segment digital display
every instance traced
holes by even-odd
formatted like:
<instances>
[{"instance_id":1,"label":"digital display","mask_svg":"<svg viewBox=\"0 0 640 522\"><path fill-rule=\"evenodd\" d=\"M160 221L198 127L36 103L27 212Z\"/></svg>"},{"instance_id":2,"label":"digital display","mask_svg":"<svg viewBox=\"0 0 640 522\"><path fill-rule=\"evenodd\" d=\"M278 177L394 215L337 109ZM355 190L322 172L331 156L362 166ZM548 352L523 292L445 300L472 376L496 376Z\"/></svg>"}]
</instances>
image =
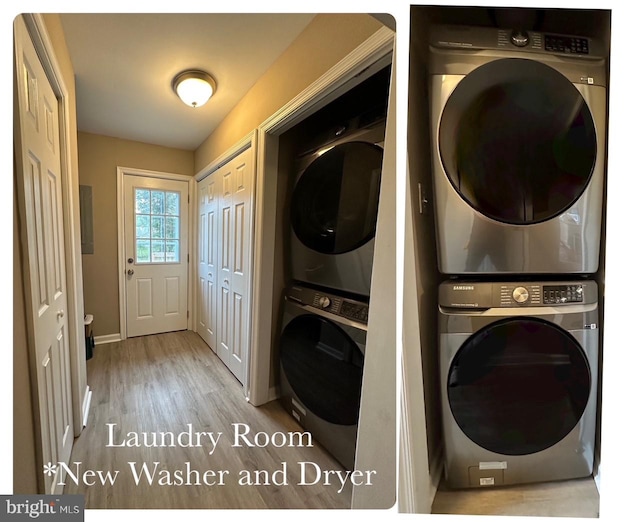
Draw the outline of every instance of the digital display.
<instances>
[{"instance_id":1,"label":"digital display","mask_svg":"<svg viewBox=\"0 0 640 522\"><path fill-rule=\"evenodd\" d=\"M368 307L365 305L343 301L341 309L341 315L362 322L366 323L368 320Z\"/></svg>"},{"instance_id":2,"label":"digital display","mask_svg":"<svg viewBox=\"0 0 640 522\"><path fill-rule=\"evenodd\" d=\"M549 304L576 303L581 303L583 300L583 290L582 285L556 285L552 286L543 286L543 304Z\"/></svg>"}]
</instances>

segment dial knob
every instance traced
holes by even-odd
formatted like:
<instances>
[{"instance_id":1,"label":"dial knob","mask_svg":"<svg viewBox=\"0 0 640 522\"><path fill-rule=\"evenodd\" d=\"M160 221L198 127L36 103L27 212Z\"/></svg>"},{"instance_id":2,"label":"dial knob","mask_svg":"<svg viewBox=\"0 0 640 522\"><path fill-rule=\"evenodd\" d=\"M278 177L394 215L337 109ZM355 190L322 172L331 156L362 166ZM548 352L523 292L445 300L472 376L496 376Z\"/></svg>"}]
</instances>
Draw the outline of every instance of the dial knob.
<instances>
[{"instance_id":1,"label":"dial knob","mask_svg":"<svg viewBox=\"0 0 640 522\"><path fill-rule=\"evenodd\" d=\"M323 296L319 298L318 302L319 304L323 309L329 307L331 303L331 299L330 301L329 297Z\"/></svg>"},{"instance_id":2,"label":"dial knob","mask_svg":"<svg viewBox=\"0 0 640 522\"><path fill-rule=\"evenodd\" d=\"M512 295L514 300L518 303L524 303L528 300L529 296L529 294L528 290L524 287L518 287L516 288L515 288Z\"/></svg>"},{"instance_id":3,"label":"dial knob","mask_svg":"<svg viewBox=\"0 0 640 522\"><path fill-rule=\"evenodd\" d=\"M517 47L524 47L528 45L529 41L529 34L525 31L514 30L511 35L511 43Z\"/></svg>"}]
</instances>

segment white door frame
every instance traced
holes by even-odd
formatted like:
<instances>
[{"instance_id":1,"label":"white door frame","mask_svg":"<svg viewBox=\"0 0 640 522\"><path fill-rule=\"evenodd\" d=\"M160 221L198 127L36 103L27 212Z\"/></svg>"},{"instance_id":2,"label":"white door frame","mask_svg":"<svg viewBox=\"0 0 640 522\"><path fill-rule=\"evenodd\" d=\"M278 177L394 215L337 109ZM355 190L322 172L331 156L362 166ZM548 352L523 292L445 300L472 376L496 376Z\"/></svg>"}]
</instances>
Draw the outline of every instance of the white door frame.
<instances>
[{"instance_id":1,"label":"white door frame","mask_svg":"<svg viewBox=\"0 0 640 522\"><path fill-rule=\"evenodd\" d=\"M189 312L194 309L192 303L194 292L194 279L190 261L193 257L193 235L194 220L191 201L194 201L195 185L194 177L186 175L154 171L117 166L117 218L118 240L118 271L119 293L120 339L123 340L127 338L126 298L125 257L125 238L124 175L180 181L188 182L188 207L187 212L189 232L187 236L187 252L189 252L187 274L188 278L187 289L188 323L186 327L190 330L195 329L194 314Z\"/></svg>"},{"instance_id":2,"label":"white door frame","mask_svg":"<svg viewBox=\"0 0 640 522\"><path fill-rule=\"evenodd\" d=\"M396 33L386 27L382 27L312 84L258 127L257 134L257 148L255 227L255 234L252 315L252 334L250 348L248 401L258 406L276 398L276 391L270 384L272 326L275 311L273 305L274 250L276 233L276 212L278 153L278 137L311 114L346 92L360 81L361 74L380 63L388 55L390 64Z\"/></svg>"},{"instance_id":3,"label":"white door frame","mask_svg":"<svg viewBox=\"0 0 640 522\"><path fill-rule=\"evenodd\" d=\"M62 192L64 249L66 280L67 287L70 368L71 374L74 436L78 436L82 431L88 410L91 394L86 382L86 365L84 323L84 310L79 210L79 197L77 189L77 181L72 174L73 157L71 149L71 117L70 96L42 15L38 14L22 14L30 37L59 104ZM30 357L33 357L33 323L27 310L27 323ZM18 194L20 203L22 195Z\"/></svg>"},{"instance_id":4,"label":"white door frame","mask_svg":"<svg viewBox=\"0 0 640 522\"><path fill-rule=\"evenodd\" d=\"M256 153L257 131L253 130L229 149L198 172L193 178L195 187L201 181L240 154L248 149L252 150L250 161L254 168L254 176L256 171ZM249 337L249 353L246 357L246 373L243 379L243 390L245 397L249 397L250 390L251 360L251 353L253 345L254 332L252 326L253 316L250 312L247 327L247 333ZM194 225L191 230L192 238L191 259L198 260L198 239L199 229L197 193L194 197L194 203L191 213L191 221ZM189 276L193 284L191 296L191 308L193 312L189 318L195 318L199 315L197 293L198 267L195 261L189 268ZM253 292L255 275L254 271L256 254L255 241L252 241L248 271L250 275L251 283L247 297L251 311L253 307ZM254 238L257 230L254 209L254 217L251 223L251 233ZM257 199L255 191L251 201L255 210ZM192 329L197 332L197 325L194 319ZM194 187L194 194L198 191Z\"/></svg>"}]
</instances>

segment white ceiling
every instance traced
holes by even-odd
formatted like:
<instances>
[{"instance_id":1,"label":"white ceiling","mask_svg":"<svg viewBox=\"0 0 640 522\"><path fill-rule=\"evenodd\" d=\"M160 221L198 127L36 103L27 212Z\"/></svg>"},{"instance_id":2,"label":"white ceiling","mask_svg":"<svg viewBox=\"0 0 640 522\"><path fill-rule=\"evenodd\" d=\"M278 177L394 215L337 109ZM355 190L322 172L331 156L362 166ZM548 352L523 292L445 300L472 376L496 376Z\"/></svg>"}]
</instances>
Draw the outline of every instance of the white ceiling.
<instances>
[{"instance_id":1,"label":"white ceiling","mask_svg":"<svg viewBox=\"0 0 640 522\"><path fill-rule=\"evenodd\" d=\"M197 148L314 17L310 14L60 14L76 79L78 130L86 132L190 150ZM217 91L205 106L194 109L183 104L172 90L171 81L183 69L203 69L213 76L217 83Z\"/></svg>"}]
</instances>

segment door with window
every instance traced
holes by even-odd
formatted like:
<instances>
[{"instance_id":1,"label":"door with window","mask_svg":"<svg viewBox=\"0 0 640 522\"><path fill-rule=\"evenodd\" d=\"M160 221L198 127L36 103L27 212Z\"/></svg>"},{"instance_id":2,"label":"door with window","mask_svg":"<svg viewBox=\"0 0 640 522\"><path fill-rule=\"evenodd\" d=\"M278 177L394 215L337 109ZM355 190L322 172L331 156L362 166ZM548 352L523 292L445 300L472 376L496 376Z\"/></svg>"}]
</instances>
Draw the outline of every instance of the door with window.
<instances>
[{"instance_id":1,"label":"door with window","mask_svg":"<svg viewBox=\"0 0 640 522\"><path fill-rule=\"evenodd\" d=\"M188 181L125 174L123 182L124 195L125 258L126 323L126 337L133 337L187 329L188 323L187 307L188 285Z\"/></svg>"}]
</instances>

